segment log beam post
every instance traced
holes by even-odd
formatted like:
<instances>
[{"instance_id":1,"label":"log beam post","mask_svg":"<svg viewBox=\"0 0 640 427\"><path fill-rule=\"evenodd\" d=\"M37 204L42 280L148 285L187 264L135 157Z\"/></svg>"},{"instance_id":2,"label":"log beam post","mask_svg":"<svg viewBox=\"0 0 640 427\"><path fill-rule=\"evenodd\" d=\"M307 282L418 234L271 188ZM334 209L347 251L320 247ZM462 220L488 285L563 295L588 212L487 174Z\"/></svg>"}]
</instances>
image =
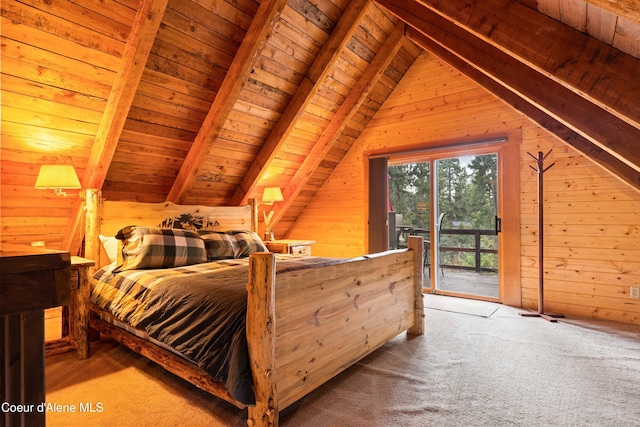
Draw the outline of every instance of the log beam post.
<instances>
[{"instance_id":1,"label":"log beam post","mask_svg":"<svg viewBox=\"0 0 640 427\"><path fill-rule=\"evenodd\" d=\"M423 237L419 236L409 236L408 247L414 252L414 258L415 290L414 313L414 326L410 328L407 332L413 335L424 335L424 320L423 281L423 267L424 245Z\"/></svg>"},{"instance_id":2,"label":"log beam post","mask_svg":"<svg viewBox=\"0 0 640 427\"><path fill-rule=\"evenodd\" d=\"M84 257L93 260L96 268L101 266L100 259L100 242L99 238L100 228L100 216L101 190L97 189L87 189L85 192L85 204L84 208L85 212L85 240ZM91 275L94 271L89 271Z\"/></svg>"},{"instance_id":3,"label":"log beam post","mask_svg":"<svg viewBox=\"0 0 640 427\"><path fill-rule=\"evenodd\" d=\"M249 278L247 286L248 295L246 327L247 341L251 343L249 347L249 355L252 368L256 406L248 408L248 427L278 426L278 406L276 388L275 355L275 339L276 335L275 312L275 290L276 270L275 253L255 253L250 255L249 272Z\"/></svg>"}]
</instances>

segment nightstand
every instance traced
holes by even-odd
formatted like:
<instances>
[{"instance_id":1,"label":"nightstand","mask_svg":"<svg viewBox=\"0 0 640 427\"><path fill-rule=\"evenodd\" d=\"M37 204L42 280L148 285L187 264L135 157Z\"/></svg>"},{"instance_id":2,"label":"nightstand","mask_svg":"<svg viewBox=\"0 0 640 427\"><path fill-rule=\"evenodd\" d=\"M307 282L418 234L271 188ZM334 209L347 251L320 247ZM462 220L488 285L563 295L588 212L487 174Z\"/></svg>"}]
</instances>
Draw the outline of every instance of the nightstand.
<instances>
[{"instance_id":1,"label":"nightstand","mask_svg":"<svg viewBox=\"0 0 640 427\"><path fill-rule=\"evenodd\" d=\"M311 256L311 245L315 244L315 241L311 240L299 240L283 239L281 240L273 240L264 242L266 246L270 252L286 254L305 255Z\"/></svg>"},{"instance_id":2,"label":"nightstand","mask_svg":"<svg viewBox=\"0 0 640 427\"><path fill-rule=\"evenodd\" d=\"M75 349L79 360L87 359L89 355L89 341L88 337L89 323L90 287L89 278L90 270L94 265L94 261L72 255L71 259L69 289L70 289L70 304L62 308L62 338L57 340L49 341L45 343L45 354L48 355L56 354Z\"/></svg>"}]
</instances>

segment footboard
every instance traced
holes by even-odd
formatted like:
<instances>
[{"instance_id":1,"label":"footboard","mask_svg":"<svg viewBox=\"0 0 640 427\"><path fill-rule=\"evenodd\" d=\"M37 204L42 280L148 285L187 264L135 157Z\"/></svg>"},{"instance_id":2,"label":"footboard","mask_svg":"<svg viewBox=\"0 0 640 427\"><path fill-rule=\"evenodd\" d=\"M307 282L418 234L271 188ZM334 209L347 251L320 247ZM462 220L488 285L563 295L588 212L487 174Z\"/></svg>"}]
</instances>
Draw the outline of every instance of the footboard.
<instances>
[{"instance_id":1,"label":"footboard","mask_svg":"<svg viewBox=\"0 0 640 427\"><path fill-rule=\"evenodd\" d=\"M255 408L249 408L249 425L277 425L279 412L404 331L415 334L423 334L422 269L422 238L416 237L410 239L409 250L386 252L320 268L308 268L275 274L275 259L272 254L253 254L248 290L247 336L254 375L254 387L258 403Z\"/></svg>"}]
</instances>

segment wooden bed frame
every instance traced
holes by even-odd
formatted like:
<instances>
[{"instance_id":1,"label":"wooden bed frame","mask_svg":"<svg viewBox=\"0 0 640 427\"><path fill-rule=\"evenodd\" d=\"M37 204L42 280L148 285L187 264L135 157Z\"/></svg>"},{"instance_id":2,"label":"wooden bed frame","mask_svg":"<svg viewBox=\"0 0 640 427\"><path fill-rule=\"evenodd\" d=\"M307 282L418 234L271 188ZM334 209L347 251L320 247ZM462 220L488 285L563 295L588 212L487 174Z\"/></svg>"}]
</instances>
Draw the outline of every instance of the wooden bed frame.
<instances>
[{"instance_id":1,"label":"wooden bed frame","mask_svg":"<svg viewBox=\"0 0 640 427\"><path fill-rule=\"evenodd\" d=\"M404 331L416 335L423 335L424 317L422 286L422 268L423 246L421 237L411 237L408 249L365 256L334 265L276 273L275 253L259 253L250 255L247 314L247 338L257 405L248 407L248 426L278 426L279 412L352 365ZM168 216L189 212L215 219L220 223L220 230L243 228L257 230L257 206L254 202L244 207L179 206L170 203L150 204L127 202L101 202L100 191L87 190L87 217L85 239L85 257L96 260L96 267L106 264L102 257L98 234L113 235L119 228L129 225L155 226ZM97 307L92 306L91 327L155 362L198 387L241 408L246 407L232 398L222 383L213 379L196 366L166 350L97 318Z\"/></svg>"}]
</instances>

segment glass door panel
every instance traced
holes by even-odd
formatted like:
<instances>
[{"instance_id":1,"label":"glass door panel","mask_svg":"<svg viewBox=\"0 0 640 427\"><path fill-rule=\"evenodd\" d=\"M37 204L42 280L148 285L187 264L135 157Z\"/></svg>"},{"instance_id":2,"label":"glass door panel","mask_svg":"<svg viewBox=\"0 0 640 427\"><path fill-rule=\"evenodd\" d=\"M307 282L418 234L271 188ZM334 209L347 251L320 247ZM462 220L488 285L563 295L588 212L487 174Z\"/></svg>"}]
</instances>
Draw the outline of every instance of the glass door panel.
<instances>
[{"instance_id":1,"label":"glass door panel","mask_svg":"<svg viewBox=\"0 0 640 427\"><path fill-rule=\"evenodd\" d=\"M498 206L498 153L440 158L434 157L430 160L412 163L392 164L388 165L389 217L389 240L391 249L406 247L408 235L423 235L425 243L424 274L424 288L438 293L499 300L498 268L498 240L496 230Z\"/></svg>"},{"instance_id":2,"label":"glass door panel","mask_svg":"<svg viewBox=\"0 0 640 427\"><path fill-rule=\"evenodd\" d=\"M431 222L431 161L393 165L388 166L389 212L389 235L390 249L403 248L407 246L408 235L421 235L424 240L424 252L423 265L425 270L423 285L424 289L432 289L429 273L432 261L431 254L430 226Z\"/></svg>"},{"instance_id":3,"label":"glass door panel","mask_svg":"<svg viewBox=\"0 0 640 427\"><path fill-rule=\"evenodd\" d=\"M390 249L402 248L406 247L408 235L423 235L428 242L429 238L430 218L431 207L430 198L430 162L422 162L388 166L389 192L390 228L396 234L390 233Z\"/></svg>"},{"instance_id":4,"label":"glass door panel","mask_svg":"<svg viewBox=\"0 0 640 427\"><path fill-rule=\"evenodd\" d=\"M498 298L498 242L496 230L497 221L498 181L497 170L498 154L487 154L445 158L436 160L434 170L435 197L434 203L435 235L432 241L437 250L435 255L437 268L432 268L435 278L435 288L438 292L494 298Z\"/></svg>"}]
</instances>

